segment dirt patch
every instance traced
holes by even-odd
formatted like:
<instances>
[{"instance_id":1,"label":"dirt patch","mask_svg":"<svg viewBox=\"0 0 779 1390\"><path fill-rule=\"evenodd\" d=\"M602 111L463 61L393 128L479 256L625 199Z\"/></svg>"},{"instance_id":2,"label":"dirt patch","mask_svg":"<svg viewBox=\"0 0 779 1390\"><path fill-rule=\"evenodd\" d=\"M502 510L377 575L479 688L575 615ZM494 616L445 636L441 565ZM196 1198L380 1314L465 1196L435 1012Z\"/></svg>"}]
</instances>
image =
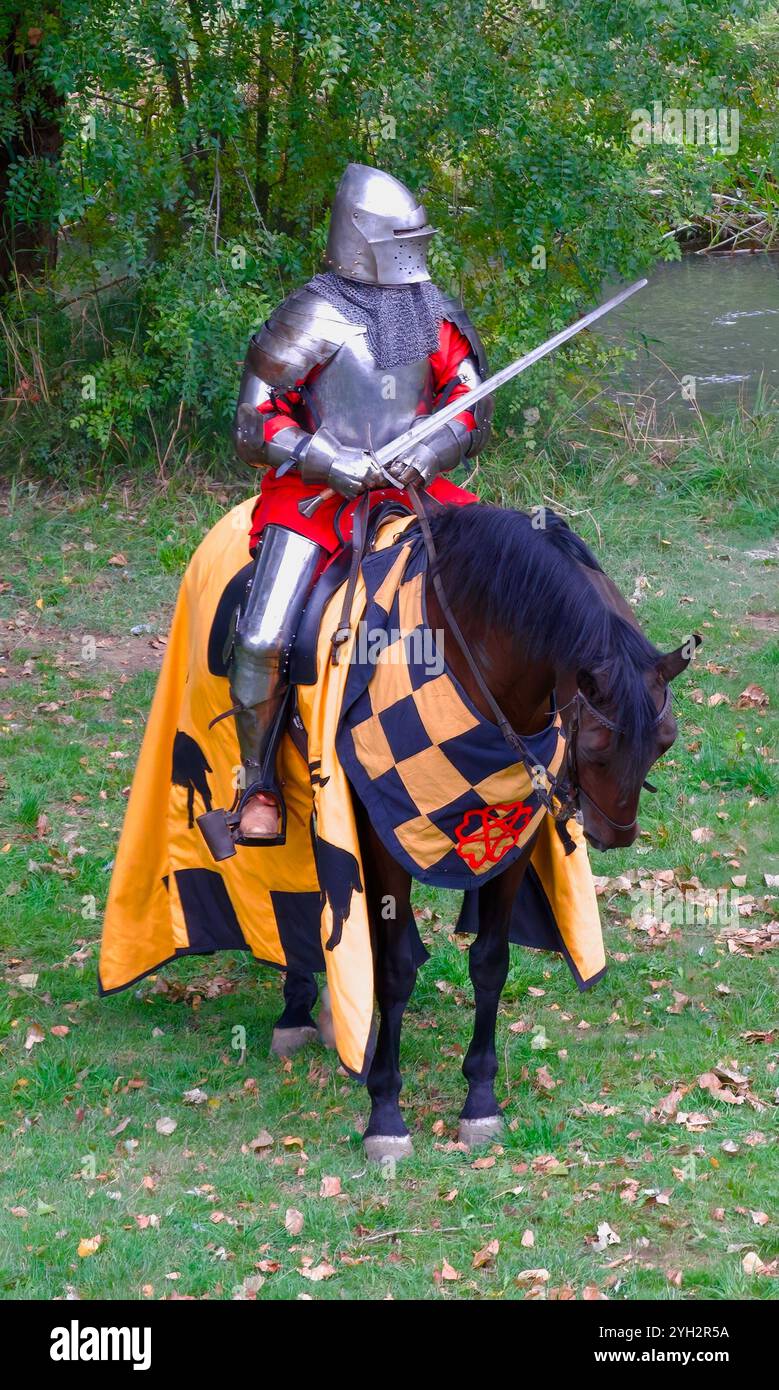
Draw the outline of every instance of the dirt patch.
<instances>
[{"instance_id":1,"label":"dirt patch","mask_svg":"<svg viewBox=\"0 0 779 1390\"><path fill-rule=\"evenodd\" d=\"M779 633L779 612L766 611L764 612L750 613L746 614L745 619L747 623L755 629L772 633Z\"/></svg>"},{"instance_id":2,"label":"dirt patch","mask_svg":"<svg viewBox=\"0 0 779 1390\"><path fill-rule=\"evenodd\" d=\"M128 676L144 670L159 670L167 641L164 635L122 635L94 632L86 636L82 633L65 632L55 627L22 622L18 618L0 625L0 665L5 665L9 679L33 674L35 660L45 656L49 665L82 671L86 675L93 673Z\"/></svg>"}]
</instances>

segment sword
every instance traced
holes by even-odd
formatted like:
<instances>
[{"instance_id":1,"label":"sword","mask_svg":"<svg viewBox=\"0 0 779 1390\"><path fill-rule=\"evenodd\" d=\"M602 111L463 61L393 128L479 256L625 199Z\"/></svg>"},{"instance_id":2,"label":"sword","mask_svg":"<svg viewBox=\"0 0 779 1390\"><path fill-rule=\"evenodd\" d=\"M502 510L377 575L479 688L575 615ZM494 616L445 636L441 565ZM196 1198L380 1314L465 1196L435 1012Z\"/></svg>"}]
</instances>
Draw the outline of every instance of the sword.
<instances>
[{"instance_id":1,"label":"sword","mask_svg":"<svg viewBox=\"0 0 779 1390\"><path fill-rule=\"evenodd\" d=\"M485 397L491 394L625 301L648 283L645 277L624 289L610 299L555 335L538 347L525 354L434 413L420 418L409 428L375 452L373 456L391 487L400 487L398 480L386 471L389 464L444 425ZM312 517L321 504L334 495L335 490L327 487L316 496L302 501L298 505L299 512L307 518Z\"/></svg>"}]
</instances>

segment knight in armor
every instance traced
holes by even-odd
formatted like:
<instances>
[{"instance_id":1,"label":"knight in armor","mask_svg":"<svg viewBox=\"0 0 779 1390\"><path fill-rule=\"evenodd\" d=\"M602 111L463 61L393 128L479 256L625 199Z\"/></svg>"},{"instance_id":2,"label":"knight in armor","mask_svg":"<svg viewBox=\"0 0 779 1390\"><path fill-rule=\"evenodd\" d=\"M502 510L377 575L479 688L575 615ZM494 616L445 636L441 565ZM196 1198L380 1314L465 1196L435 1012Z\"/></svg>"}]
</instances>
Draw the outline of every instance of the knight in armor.
<instances>
[{"instance_id":1,"label":"knight in armor","mask_svg":"<svg viewBox=\"0 0 779 1390\"><path fill-rule=\"evenodd\" d=\"M256 564L237 619L228 672L243 768L238 844L273 845L283 838L283 804L275 773L275 750L285 705L287 660L307 598L330 557L351 537L352 513L360 493L371 491L371 506L388 497L402 499L404 486L414 482L445 503L477 500L447 479L445 474L481 448L489 430L490 402L482 402L442 427L391 466L398 490L387 487L371 453L404 432L420 414L429 414L480 382L487 370L481 341L463 308L433 285L427 267L427 249L434 231L421 204L403 184L385 172L360 164L349 164L339 184L332 209L324 271L289 296L250 340L233 428L235 448L241 461L266 469L252 521L250 548ZM300 514L298 503L328 487L336 494L307 519Z\"/></svg>"}]
</instances>

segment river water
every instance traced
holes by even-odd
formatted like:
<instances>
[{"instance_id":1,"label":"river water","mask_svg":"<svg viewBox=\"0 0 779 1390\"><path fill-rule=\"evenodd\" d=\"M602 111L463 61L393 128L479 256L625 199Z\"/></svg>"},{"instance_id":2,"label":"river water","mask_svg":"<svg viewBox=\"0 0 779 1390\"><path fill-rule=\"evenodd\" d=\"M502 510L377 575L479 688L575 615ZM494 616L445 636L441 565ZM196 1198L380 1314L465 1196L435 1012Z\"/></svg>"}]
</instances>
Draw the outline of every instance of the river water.
<instances>
[{"instance_id":1,"label":"river water","mask_svg":"<svg viewBox=\"0 0 779 1390\"><path fill-rule=\"evenodd\" d=\"M686 255L681 261L661 264L652 272L649 285L601 321L594 330L607 342L635 349L635 360L621 362L611 373L610 390L636 397L643 393L657 401L658 416L682 418L696 407L684 394L694 392L698 407L704 411L728 411L742 399L747 408L754 403L760 379L775 403L779 400L779 255L759 254L728 256ZM682 386L679 378L693 378Z\"/></svg>"}]
</instances>

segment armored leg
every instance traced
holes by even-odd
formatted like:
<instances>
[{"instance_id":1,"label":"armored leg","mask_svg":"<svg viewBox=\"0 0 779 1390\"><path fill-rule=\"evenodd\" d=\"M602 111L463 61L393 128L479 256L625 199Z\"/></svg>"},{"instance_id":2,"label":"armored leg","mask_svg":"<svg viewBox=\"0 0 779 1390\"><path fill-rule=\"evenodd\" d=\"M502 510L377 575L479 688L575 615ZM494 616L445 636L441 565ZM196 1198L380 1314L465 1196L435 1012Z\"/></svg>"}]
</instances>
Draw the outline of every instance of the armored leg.
<instances>
[{"instance_id":1,"label":"armored leg","mask_svg":"<svg viewBox=\"0 0 779 1390\"><path fill-rule=\"evenodd\" d=\"M271 525L265 528L247 594L237 618L229 676L233 703L239 707L235 717L244 774L240 829L241 840L260 841L277 836L282 802L275 776L275 751L282 730L280 718L287 689L286 662L304 606L311 590L322 555L321 546L283 527Z\"/></svg>"}]
</instances>

